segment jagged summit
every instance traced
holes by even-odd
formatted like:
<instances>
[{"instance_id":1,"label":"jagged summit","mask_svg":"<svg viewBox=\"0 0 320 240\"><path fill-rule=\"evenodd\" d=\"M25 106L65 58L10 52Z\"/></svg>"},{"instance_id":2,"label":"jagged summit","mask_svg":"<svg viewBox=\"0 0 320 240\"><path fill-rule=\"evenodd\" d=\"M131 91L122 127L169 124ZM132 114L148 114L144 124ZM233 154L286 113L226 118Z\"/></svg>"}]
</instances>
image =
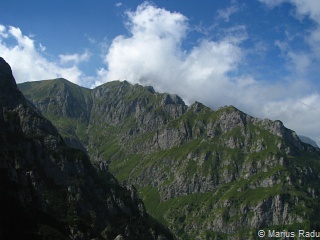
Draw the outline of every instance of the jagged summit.
<instances>
[{"instance_id":1,"label":"jagged summit","mask_svg":"<svg viewBox=\"0 0 320 240\"><path fill-rule=\"evenodd\" d=\"M11 105L18 100L23 98L23 97L22 93L18 90L17 85L13 76L11 68L9 64L1 57L0 58L0 90L1 88L0 97L0 101L4 104Z\"/></svg>"}]
</instances>

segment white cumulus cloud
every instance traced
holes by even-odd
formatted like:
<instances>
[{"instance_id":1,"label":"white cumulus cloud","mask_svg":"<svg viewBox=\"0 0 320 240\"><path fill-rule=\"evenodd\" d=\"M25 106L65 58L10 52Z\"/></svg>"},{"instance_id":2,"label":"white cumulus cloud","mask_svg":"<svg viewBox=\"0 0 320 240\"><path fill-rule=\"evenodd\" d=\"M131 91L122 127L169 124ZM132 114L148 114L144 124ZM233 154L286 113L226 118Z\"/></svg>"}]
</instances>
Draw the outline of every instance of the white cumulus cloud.
<instances>
[{"instance_id":1,"label":"white cumulus cloud","mask_svg":"<svg viewBox=\"0 0 320 240\"><path fill-rule=\"evenodd\" d=\"M44 79L51 79L53 78L62 77L79 84L83 82L86 78L79 68L74 64L67 67L59 64L53 61L48 61L42 54L45 50L45 48L42 44L38 44L30 37L23 34L20 28L11 26L7 27L0 24L0 54L12 67L15 78L18 83L28 81L32 81ZM75 55L73 61L77 64L76 60L83 60L87 57L88 53L83 54L85 55Z\"/></svg>"}]
</instances>

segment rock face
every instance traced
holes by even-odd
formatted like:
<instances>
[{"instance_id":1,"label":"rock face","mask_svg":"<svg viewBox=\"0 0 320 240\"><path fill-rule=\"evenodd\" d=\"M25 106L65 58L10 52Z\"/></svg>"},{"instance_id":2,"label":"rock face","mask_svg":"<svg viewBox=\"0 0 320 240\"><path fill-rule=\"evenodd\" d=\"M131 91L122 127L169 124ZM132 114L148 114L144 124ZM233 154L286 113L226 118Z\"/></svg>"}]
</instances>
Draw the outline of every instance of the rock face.
<instances>
[{"instance_id":1,"label":"rock face","mask_svg":"<svg viewBox=\"0 0 320 240\"><path fill-rule=\"evenodd\" d=\"M38 107L44 116L49 118L69 144L85 150L97 168L108 168L121 181L125 181L136 186L146 205L148 212L169 226L180 239L256 239L258 229L272 227L276 229L313 229L320 226L317 214L319 207L320 159L319 150L301 142L295 132L287 128L279 121L263 120L252 117L231 106L224 107L215 111L197 102L187 107L178 95L156 93L153 88L117 81L108 83L91 90L79 87L63 79L20 84L19 87L32 104Z\"/></svg>"},{"instance_id":2,"label":"rock face","mask_svg":"<svg viewBox=\"0 0 320 240\"><path fill-rule=\"evenodd\" d=\"M9 65L0 57L0 189L0 239L114 239L120 235L124 239L174 239L173 235L164 227L151 218L146 212L143 202L139 199L135 187L128 185L120 186L116 179L112 176L105 165L101 162L101 169L97 170L93 167L88 157L83 151L67 146L55 127L35 109L33 105L27 101L17 87Z\"/></svg>"}]
</instances>

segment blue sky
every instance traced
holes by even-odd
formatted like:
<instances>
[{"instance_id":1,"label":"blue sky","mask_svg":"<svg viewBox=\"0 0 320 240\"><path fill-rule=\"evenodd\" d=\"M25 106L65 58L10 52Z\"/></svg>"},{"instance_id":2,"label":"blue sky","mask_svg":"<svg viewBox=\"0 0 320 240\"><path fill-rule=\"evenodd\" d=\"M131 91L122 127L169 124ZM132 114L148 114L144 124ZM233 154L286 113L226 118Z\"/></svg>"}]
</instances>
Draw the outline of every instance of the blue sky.
<instances>
[{"instance_id":1,"label":"blue sky","mask_svg":"<svg viewBox=\"0 0 320 240\"><path fill-rule=\"evenodd\" d=\"M311 137L320 143L320 96L319 91L320 63L320 0L249 0L212 1L206 0L196 1L154 1L146 2L133 0L123 1L100 0L54 1L35 0L33 1L13 0L3 2L0 11L0 56L4 57L12 66L17 82L30 81L63 77L84 87L93 87L112 80L124 80L145 85L152 85L158 91L163 92L178 93L189 105L197 100L215 109L225 105L234 105L243 111L260 118L280 119L285 125L298 133Z\"/></svg>"}]
</instances>

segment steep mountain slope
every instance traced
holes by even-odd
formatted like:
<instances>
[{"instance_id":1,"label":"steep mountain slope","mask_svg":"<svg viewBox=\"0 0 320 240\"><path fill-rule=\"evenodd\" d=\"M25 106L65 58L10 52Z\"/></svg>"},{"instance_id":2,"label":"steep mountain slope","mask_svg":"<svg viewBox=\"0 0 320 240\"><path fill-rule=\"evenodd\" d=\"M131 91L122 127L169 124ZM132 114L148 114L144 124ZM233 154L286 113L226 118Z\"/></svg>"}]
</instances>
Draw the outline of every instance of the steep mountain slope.
<instances>
[{"instance_id":1,"label":"steep mountain slope","mask_svg":"<svg viewBox=\"0 0 320 240\"><path fill-rule=\"evenodd\" d=\"M138 197L135 188L129 185L120 186L116 179L111 175L104 163L100 163L100 170L95 170L85 152L67 146L52 123L42 116L24 97L17 87L9 65L0 57L0 187L0 239L116 239L147 239L174 239L171 233L153 219L146 213L143 203ZM78 114L77 109L71 114Z\"/></svg>"},{"instance_id":2,"label":"steep mountain slope","mask_svg":"<svg viewBox=\"0 0 320 240\"><path fill-rule=\"evenodd\" d=\"M62 135L72 143L84 147L95 162L108 162L111 171L119 180L129 182L137 187L146 204L147 210L154 216L166 224L182 239L209 239L216 238L241 239L256 238L256 231L261 228L284 229L303 229L310 230L320 226L320 222L317 215L319 209L320 155L318 150L307 144L302 143L294 132L284 127L280 121L261 120L247 115L232 106L224 107L215 111L197 102L188 107L177 95L155 93L152 87L145 87L117 81L108 83L91 90L81 88L61 79L20 84L19 87L32 103L38 107L44 115L51 119ZM82 107L78 115L73 115L67 110L78 106ZM77 96L86 96L85 101ZM50 109L58 109L54 114Z\"/></svg>"}]
</instances>

